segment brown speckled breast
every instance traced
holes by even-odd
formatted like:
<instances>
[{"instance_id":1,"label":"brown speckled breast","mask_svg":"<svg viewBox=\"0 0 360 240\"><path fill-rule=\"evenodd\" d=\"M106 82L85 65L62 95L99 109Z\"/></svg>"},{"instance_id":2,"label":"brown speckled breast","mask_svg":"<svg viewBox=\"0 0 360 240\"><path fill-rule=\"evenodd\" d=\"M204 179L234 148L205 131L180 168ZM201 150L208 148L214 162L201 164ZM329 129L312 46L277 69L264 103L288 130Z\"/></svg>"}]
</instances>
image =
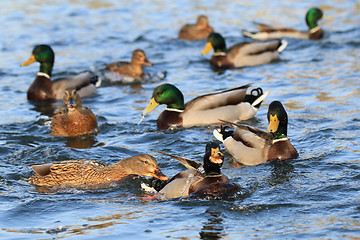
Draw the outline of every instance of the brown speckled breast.
<instances>
[{"instance_id":1,"label":"brown speckled breast","mask_svg":"<svg viewBox=\"0 0 360 240\"><path fill-rule=\"evenodd\" d=\"M67 110L63 110L55 114L51 126L51 131L54 136L71 137L78 136L86 134L90 134L96 132L97 126L97 121L96 117L89 108L84 108L74 113L68 114Z\"/></svg>"},{"instance_id":2,"label":"brown speckled breast","mask_svg":"<svg viewBox=\"0 0 360 240\"><path fill-rule=\"evenodd\" d=\"M183 125L183 121L181 116L179 115L182 113L178 112L165 110L159 116L157 122L157 126L159 130L165 130L172 126L182 127Z\"/></svg>"}]
</instances>

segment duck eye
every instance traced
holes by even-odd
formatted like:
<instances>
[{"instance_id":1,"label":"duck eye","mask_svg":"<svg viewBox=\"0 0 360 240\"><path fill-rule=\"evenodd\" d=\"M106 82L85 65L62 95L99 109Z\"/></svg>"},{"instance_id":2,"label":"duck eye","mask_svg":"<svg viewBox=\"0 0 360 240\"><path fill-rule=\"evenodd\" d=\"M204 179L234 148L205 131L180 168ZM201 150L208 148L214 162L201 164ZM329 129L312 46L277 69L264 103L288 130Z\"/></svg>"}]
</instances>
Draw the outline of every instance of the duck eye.
<instances>
[{"instance_id":1,"label":"duck eye","mask_svg":"<svg viewBox=\"0 0 360 240\"><path fill-rule=\"evenodd\" d=\"M148 165L150 163L146 160L145 159L144 164Z\"/></svg>"}]
</instances>

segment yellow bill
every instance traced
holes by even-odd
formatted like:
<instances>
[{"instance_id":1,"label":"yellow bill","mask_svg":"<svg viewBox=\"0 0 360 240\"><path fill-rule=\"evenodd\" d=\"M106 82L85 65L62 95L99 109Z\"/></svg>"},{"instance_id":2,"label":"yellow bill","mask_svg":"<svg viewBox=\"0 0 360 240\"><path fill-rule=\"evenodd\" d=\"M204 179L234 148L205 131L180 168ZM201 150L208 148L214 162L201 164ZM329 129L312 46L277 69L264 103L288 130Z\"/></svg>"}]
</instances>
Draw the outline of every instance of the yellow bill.
<instances>
[{"instance_id":1,"label":"yellow bill","mask_svg":"<svg viewBox=\"0 0 360 240\"><path fill-rule=\"evenodd\" d=\"M207 42L201 54L204 55L206 54L213 48L211 42Z\"/></svg>"},{"instance_id":2,"label":"yellow bill","mask_svg":"<svg viewBox=\"0 0 360 240\"><path fill-rule=\"evenodd\" d=\"M274 115L270 115L270 117L268 131L269 132L275 133L277 130L279 125L279 121L277 116L276 114Z\"/></svg>"},{"instance_id":3,"label":"yellow bill","mask_svg":"<svg viewBox=\"0 0 360 240\"><path fill-rule=\"evenodd\" d=\"M35 56L33 55L31 55L31 56L28 60L21 64L21 67L30 65L31 64L35 62L36 62Z\"/></svg>"},{"instance_id":4,"label":"yellow bill","mask_svg":"<svg viewBox=\"0 0 360 240\"><path fill-rule=\"evenodd\" d=\"M144 110L142 114L142 116L144 116L148 114L154 110L154 109L160 104L156 102L154 98L152 98L149 103L147 107Z\"/></svg>"}]
</instances>

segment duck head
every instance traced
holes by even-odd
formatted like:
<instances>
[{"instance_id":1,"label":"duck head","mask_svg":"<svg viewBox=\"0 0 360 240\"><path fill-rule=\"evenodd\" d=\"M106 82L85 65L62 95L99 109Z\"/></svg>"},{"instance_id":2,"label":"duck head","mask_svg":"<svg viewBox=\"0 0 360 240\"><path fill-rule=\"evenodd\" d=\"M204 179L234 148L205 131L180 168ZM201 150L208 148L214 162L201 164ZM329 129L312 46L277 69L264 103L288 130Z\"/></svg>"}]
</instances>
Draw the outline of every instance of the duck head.
<instances>
[{"instance_id":1,"label":"duck head","mask_svg":"<svg viewBox=\"0 0 360 240\"><path fill-rule=\"evenodd\" d=\"M313 29L313 28L317 27L317 21L321 19L323 17L323 13L321 9L317 8L311 8L307 13L305 19L307 24L309 28L309 29Z\"/></svg>"},{"instance_id":2,"label":"duck head","mask_svg":"<svg viewBox=\"0 0 360 240\"><path fill-rule=\"evenodd\" d=\"M152 97L148 105L144 110L142 114L142 116L144 116L148 114L155 109L158 105L163 104L167 105L167 108L177 109L180 110L184 110L184 99L183 95L179 89L173 85L171 84L162 84L154 89Z\"/></svg>"},{"instance_id":3,"label":"duck head","mask_svg":"<svg viewBox=\"0 0 360 240\"><path fill-rule=\"evenodd\" d=\"M203 164L206 175L220 175L221 173L221 169L223 162L224 156L220 149L220 145L216 142L212 141L213 142L209 142L206 146L205 152L203 160Z\"/></svg>"},{"instance_id":4,"label":"duck head","mask_svg":"<svg viewBox=\"0 0 360 240\"><path fill-rule=\"evenodd\" d=\"M269 123L268 132L272 133L273 134L275 139L279 139L287 137L287 131L288 117L286 112L282 104L278 101L273 101L269 106L268 110L267 117Z\"/></svg>"},{"instance_id":5,"label":"duck head","mask_svg":"<svg viewBox=\"0 0 360 240\"><path fill-rule=\"evenodd\" d=\"M77 92L75 88L69 88L67 89L66 89L64 94L63 101L69 111L70 112L74 112L77 108L81 108L82 106L80 95Z\"/></svg>"},{"instance_id":6,"label":"duck head","mask_svg":"<svg viewBox=\"0 0 360 240\"><path fill-rule=\"evenodd\" d=\"M123 160L119 162L120 165L126 169L129 174L139 175L144 176L153 177L157 178L161 180L168 180L169 178L164 175L160 170L158 167L158 164L155 158L147 154L141 154L136 156L135 156L123 159Z\"/></svg>"},{"instance_id":7,"label":"duck head","mask_svg":"<svg viewBox=\"0 0 360 240\"><path fill-rule=\"evenodd\" d=\"M153 64L148 60L144 51L140 49L137 49L133 51L131 62L136 64L139 65L143 65L152 66Z\"/></svg>"},{"instance_id":8,"label":"duck head","mask_svg":"<svg viewBox=\"0 0 360 240\"><path fill-rule=\"evenodd\" d=\"M207 42L202 52L202 55L204 55L208 53L211 49L214 49L214 52L217 53L226 53L226 44L224 38L218 33L212 32L208 37Z\"/></svg>"},{"instance_id":9,"label":"duck head","mask_svg":"<svg viewBox=\"0 0 360 240\"><path fill-rule=\"evenodd\" d=\"M43 45L36 45L33 50L30 58L22 64L20 65L23 66L27 66L35 62L39 62L40 64L40 72L45 73L51 76L55 55L52 49L49 45L41 44Z\"/></svg>"}]
</instances>

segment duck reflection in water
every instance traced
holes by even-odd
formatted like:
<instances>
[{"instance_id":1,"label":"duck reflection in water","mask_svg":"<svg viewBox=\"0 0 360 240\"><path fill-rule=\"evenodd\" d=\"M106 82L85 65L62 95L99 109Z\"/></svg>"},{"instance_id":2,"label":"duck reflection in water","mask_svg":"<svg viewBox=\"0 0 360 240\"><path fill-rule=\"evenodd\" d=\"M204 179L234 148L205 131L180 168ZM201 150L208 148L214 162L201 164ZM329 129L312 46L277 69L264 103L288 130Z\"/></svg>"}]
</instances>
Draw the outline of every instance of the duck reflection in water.
<instances>
[{"instance_id":1,"label":"duck reflection in water","mask_svg":"<svg viewBox=\"0 0 360 240\"><path fill-rule=\"evenodd\" d=\"M223 222L222 213L214 210L212 209L208 209L205 213L209 215L207 220L204 224L199 234L201 239L211 239L215 240L218 239L222 239L224 236L224 229Z\"/></svg>"}]
</instances>

